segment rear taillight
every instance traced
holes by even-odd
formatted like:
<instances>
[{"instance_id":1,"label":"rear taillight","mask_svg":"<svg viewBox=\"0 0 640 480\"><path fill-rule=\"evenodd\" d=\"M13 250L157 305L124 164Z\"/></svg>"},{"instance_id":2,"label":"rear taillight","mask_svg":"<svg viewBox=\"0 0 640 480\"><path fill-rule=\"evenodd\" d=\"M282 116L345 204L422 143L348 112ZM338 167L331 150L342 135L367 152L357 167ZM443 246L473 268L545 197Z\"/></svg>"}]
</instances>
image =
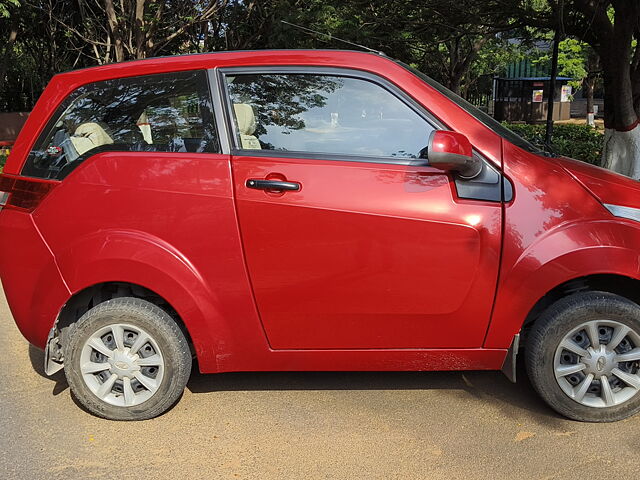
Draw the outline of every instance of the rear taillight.
<instances>
[{"instance_id":1,"label":"rear taillight","mask_svg":"<svg viewBox=\"0 0 640 480\"><path fill-rule=\"evenodd\" d=\"M0 174L0 208L15 209L29 212L33 211L47 194L56 186L60 183L59 181L34 178L29 178Z\"/></svg>"}]
</instances>

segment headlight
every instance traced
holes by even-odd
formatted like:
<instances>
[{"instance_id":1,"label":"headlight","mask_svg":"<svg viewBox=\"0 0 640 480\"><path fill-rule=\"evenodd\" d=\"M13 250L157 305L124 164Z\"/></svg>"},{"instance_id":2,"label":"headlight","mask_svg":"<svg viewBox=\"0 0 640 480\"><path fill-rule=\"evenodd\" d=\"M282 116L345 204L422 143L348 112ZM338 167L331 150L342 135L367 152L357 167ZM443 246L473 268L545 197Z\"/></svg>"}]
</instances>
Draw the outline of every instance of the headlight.
<instances>
[{"instance_id":1,"label":"headlight","mask_svg":"<svg viewBox=\"0 0 640 480\"><path fill-rule=\"evenodd\" d=\"M640 208L635 208L617 205L611 204L603 204L606 209L613 215L618 217L630 219L635 221L640 222Z\"/></svg>"}]
</instances>

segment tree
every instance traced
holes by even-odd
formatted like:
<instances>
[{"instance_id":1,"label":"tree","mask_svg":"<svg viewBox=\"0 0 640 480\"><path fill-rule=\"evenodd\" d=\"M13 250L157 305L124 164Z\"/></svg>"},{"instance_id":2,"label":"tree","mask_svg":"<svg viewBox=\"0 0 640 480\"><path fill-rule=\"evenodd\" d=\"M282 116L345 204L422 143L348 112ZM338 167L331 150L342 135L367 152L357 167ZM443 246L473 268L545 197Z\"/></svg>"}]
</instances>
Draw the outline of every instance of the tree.
<instances>
[{"instance_id":1,"label":"tree","mask_svg":"<svg viewBox=\"0 0 640 480\"><path fill-rule=\"evenodd\" d=\"M569 27L577 34L584 32L585 38L599 54L601 64L603 68L605 112L605 145L603 151L603 166L636 179L640 179L640 128L638 124L638 115L640 111L640 50L637 44L633 47L633 40L640 38L640 4L636 1L623 1L601 2L581 0L574 3L578 15L569 18ZM590 27L584 24L593 15L595 25ZM610 17L609 7L613 7L613 22Z\"/></svg>"},{"instance_id":2,"label":"tree","mask_svg":"<svg viewBox=\"0 0 640 480\"><path fill-rule=\"evenodd\" d=\"M581 86L584 78L587 76L587 58L589 49L588 45L573 38L568 38L561 41L559 45L558 66L558 75L573 78L569 83L572 87L577 88ZM532 63L537 66L548 71L550 69L549 65L551 60L551 56L549 51L542 51L538 57L533 59ZM553 35L547 35L547 38L551 43Z\"/></svg>"},{"instance_id":3,"label":"tree","mask_svg":"<svg viewBox=\"0 0 640 480\"><path fill-rule=\"evenodd\" d=\"M461 0L452 5L448 0L409 0L403 3L362 0L347 2L340 0L160 0L22 0L24 7L20 11L17 44L4 50L10 53L29 45L28 59L15 64L18 77L31 79L41 77L37 72L25 73L26 62L45 67L44 82L57 71L73 68L159 55L231 49L325 47L334 48L342 46L324 36L311 36L279 22L284 19L378 49L428 72L456 92L467 92L483 73L475 66L478 59L492 71L499 70L499 60L514 47L502 33L517 27L514 20L502 14L502 0L473 1Z\"/></svg>"},{"instance_id":4,"label":"tree","mask_svg":"<svg viewBox=\"0 0 640 480\"><path fill-rule=\"evenodd\" d=\"M2 91L4 86L4 81L6 74L6 66L8 65L13 47L17 37L18 23L15 13L11 15L12 8L13 9L20 6L19 0L0 0L0 18L10 18L10 25L7 37L7 40L3 48L2 52L0 68L0 91Z\"/></svg>"},{"instance_id":5,"label":"tree","mask_svg":"<svg viewBox=\"0 0 640 480\"><path fill-rule=\"evenodd\" d=\"M588 51L586 65L587 75L583 81L583 87L587 102L587 106L586 110L587 114L587 123L591 122L595 118L594 99L594 92L596 84L599 78L599 73L601 69L598 54L590 47Z\"/></svg>"},{"instance_id":6,"label":"tree","mask_svg":"<svg viewBox=\"0 0 640 480\"><path fill-rule=\"evenodd\" d=\"M10 8L19 6L20 4L18 0L0 0L0 18L8 18L10 15Z\"/></svg>"},{"instance_id":7,"label":"tree","mask_svg":"<svg viewBox=\"0 0 640 480\"><path fill-rule=\"evenodd\" d=\"M582 79L588 98L596 77L595 71L601 69L605 93L606 143L603 156L605 166L640 179L640 50L637 45L640 37L640 0L431 0L407 0L403 2L386 2L378 0L174 0L20 0L0 0L0 16L9 16L0 26L1 46L0 89L38 94L51 76L60 71L103 63L162 55L230 49L325 47L341 47L324 35L310 35L279 23L283 19L380 50L424 71L457 92L467 95L485 73L498 73L501 67L519 55L516 38L525 38L558 29L570 39L563 42L560 61L563 72ZM587 43L595 54L583 46ZM13 94L7 97L15 104Z\"/></svg>"},{"instance_id":8,"label":"tree","mask_svg":"<svg viewBox=\"0 0 640 480\"><path fill-rule=\"evenodd\" d=\"M598 55L591 46L586 43L574 38L566 38L560 42L559 46L558 69L558 75L573 78L569 83L574 89L582 87L587 100L587 113L594 114L594 91L596 83L599 77L600 68ZM550 71L550 65L551 57L549 51L544 51L534 59L532 63L540 67L544 70ZM551 42L552 38L552 34L546 34L546 39Z\"/></svg>"},{"instance_id":9,"label":"tree","mask_svg":"<svg viewBox=\"0 0 640 480\"><path fill-rule=\"evenodd\" d=\"M78 7L76 15L70 17L64 9L48 8L51 18L68 30L70 41L77 50L90 57L97 63L119 62L130 59L140 59L158 55L168 49L176 49L178 43L184 38L191 27L209 22L227 4L226 0L180 0L156 2L145 0L104 0L98 1L78 0Z\"/></svg>"},{"instance_id":10,"label":"tree","mask_svg":"<svg viewBox=\"0 0 640 480\"><path fill-rule=\"evenodd\" d=\"M529 25L550 29L561 28L566 34L589 44L598 55L603 76L605 109L604 107L605 141L603 152L603 166L636 179L640 179L640 128L639 124L640 108L640 49L637 44L640 37L640 2L636 0L547 0L545 4L533 0L527 1L523 0L510 9L512 15L527 21Z\"/></svg>"},{"instance_id":11,"label":"tree","mask_svg":"<svg viewBox=\"0 0 640 480\"><path fill-rule=\"evenodd\" d=\"M503 33L521 28L525 22L504 15L502 4L504 0L487 0L480 2L469 0L407 0L403 2L390 2L363 0L354 0L347 2L341 0L307 1L289 2L289 8L281 10L283 19L361 44L413 65L429 74L456 93L463 93L476 81L480 73L474 66L479 59L484 59L486 65L491 65L489 73L498 69L496 60L501 59L508 63L505 53L515 53L515 46ZM299 34L288 27L289 46L294 38L297 45L320 45L331 37L320 36L313 42L308 39L301 39ZM331 48L338 47L339 43L330 43Z\"/></svg>"}]
</instances>

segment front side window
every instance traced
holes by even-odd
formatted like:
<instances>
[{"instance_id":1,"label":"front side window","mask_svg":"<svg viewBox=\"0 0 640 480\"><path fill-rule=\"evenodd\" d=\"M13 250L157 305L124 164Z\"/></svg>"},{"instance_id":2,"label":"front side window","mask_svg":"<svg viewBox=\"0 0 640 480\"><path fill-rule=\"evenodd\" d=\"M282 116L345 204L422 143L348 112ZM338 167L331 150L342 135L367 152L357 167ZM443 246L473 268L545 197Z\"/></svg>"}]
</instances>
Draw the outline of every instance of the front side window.
<instances>
[{"instance_id":1,"label":"front side window","mask_svg":"<svg viewBox=\"0 0 640 480\"><path fill-rule=\"evenodd\" d=\"M71 94L59 108L37 142L23 169L23 175L45 178L62 178L91 155L106 151L199 152L218 152L218 146L214 128L213 116L206 72L202 71L192 71L125 78L94 83L79 88Z\"/></svg>"},{"instance_id":2,"label":"front side window","mask_svg":"<svg viewBox=\"0 0 640 480\"><path fill-rule=\"evenodd\" d=\"M550 156L550 154L542 150L506 127L492 117L450 90L423 73L407 64L396 60L396 63L408 70L430 86L438 91L463 109L477 120L506 140L524 150L539 155Z\"/></svg>"},{"instance_id":3,"label":"front side window","mask_svg":"<svg viewBox=\"0 0 640 480\"><path fill-rule=\"evenodd\" d=\"M376 157L420 158L425 150L429 136L434 127L409 106L385 88L367 80L343 76L315 74L230 74L225 77L236 129L236 141L238 148L245 150L268 150Z\"/></svg>"}]
</instances>

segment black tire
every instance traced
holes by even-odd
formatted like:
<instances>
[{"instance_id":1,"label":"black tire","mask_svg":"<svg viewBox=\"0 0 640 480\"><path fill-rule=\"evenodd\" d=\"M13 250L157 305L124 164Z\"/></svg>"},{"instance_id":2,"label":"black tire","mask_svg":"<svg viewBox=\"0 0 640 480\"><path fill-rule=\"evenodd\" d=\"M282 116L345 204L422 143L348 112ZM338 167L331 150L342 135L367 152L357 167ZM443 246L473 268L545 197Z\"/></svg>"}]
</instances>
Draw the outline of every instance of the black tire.
<instances>
[{"instance_id":1,"label":"black tire","mask_svg":"<svg viewBox=\"0 0 640 480\"><path fill-rule=\"evenodd\" d=\"M90 309L76 322L71 325L63 335L63 344L65 363L64 371L72 393L81 406L94 415L111 420L140 420L149 419L162 414L174 405L182 394L190 375L192 363L192 359L188 343L183 333L176 323L164 310L149 302L138 298L120 297L103 302ZM119 406L110 404L96 396L87 385L80 369L80 359L82 350L88 339L102 328L121 322L143 329L149 334L160 350L164 359L163 376L156 391L149 399L135 406Z\"/></svg>"},{"instance_id":2,"label":"black tire","mask_svg":"<svg viewBox=\"0 0 640 480\"><path fill-rule=\"evenodd\" d=\"M565 336L585 322L596 320L609 320L621 323L640 334L640 306L625 298L606 292L593 291L573 294L558 301L548 308L533 325L526 341L525 350L525 359L527 371L532 384L541 397L557 412L573 420L589 422L613 422L627 418L640 411L640 394L635 395L623 403L608 407L596 407L584 405L571 398L563 391L555 377L554 360L556 350Z\"/></svg>"}]
</instances>

